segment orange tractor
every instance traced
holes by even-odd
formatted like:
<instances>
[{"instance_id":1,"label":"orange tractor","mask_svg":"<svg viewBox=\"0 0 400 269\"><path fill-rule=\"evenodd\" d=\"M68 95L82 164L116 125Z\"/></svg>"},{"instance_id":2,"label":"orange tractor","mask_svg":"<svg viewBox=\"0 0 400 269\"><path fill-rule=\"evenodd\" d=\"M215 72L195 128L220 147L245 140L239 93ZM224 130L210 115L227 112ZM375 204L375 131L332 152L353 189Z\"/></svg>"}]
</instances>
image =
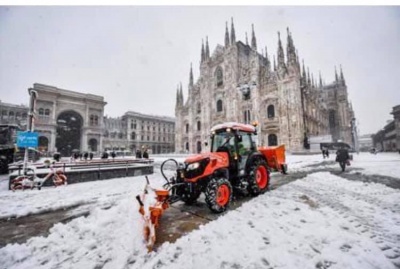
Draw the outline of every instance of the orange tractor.
<instances>
[{"instance_id":1,"label":"orange tractor","mask_svg":"<svg viewBox=\"0 0 400 269\"><path fill-rule=\"evenodd\" d=\"M257 148L255 142L256 126L232 122L214 126L211 130L211 139L210 152L189 156L182 165L173 159L166 160L161 166L161 172L166 182L161 190L152 189L147 181L144 194L136 197L140 205L139 212L143 215L145 222L144 233L148 248L151 249L156 240L155 231L158 225L158 221L164 210L171 204L178 201L182 201L187 204L194 204L203 192L206 204L212 212L221 213L228 208L234 194L256 196L268 190L270 182L270 170L286 173L287 167L285 163L285 146ZM175 175L169 178L164 173L167 166L171 170L171 163L176 171ZM152 203L146 205L146 200L150 191L153 193Z\"/></svg>"}]
</instances>

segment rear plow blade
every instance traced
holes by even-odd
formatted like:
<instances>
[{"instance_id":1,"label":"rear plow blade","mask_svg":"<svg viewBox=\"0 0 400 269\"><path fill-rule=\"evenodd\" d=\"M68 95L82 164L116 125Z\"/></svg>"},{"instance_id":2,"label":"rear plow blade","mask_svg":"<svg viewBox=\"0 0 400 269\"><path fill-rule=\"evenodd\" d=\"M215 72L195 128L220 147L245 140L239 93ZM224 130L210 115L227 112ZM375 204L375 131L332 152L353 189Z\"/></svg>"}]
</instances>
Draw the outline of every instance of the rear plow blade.
<instances>
[{"instance_id":1,"label":"rear plow blade","mask_svg":"<svg viewBox=\"0 0 400 269\"><path fill-rule=\"evenodd\" d=\"M168 197L169 199L169 191L164 189L155 189L151 187L148 179L146 175L146 184L142 195L137 195L136 198L140 206L139 211L143 218L143 234L145 243L147 248L149 252L152 251L157 238L156 233L157 228L159 225L159 220L163 213L169 206Z\"/></svg>"}]
</instances>

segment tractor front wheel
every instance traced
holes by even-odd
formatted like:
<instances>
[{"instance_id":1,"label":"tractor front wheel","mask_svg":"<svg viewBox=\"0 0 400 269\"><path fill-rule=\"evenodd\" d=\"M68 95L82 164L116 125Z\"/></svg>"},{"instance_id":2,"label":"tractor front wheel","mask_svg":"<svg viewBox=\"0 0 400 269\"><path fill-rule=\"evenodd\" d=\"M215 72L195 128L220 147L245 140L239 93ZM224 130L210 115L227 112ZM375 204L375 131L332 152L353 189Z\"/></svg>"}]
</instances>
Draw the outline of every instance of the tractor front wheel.
<instances>
[{"instance_id":1,"label":"tractor front wheel","mask_svg":"<svg viewBox=\"0 0 400 269\"><path fill-rule=\"evenodd\" d=\"M250 171L249 178L249 189L248 187L249 192L252 196L256 196L268 190L269 188L270 179L270 175L268 170L267 163L263 160L258 160L253 163L249 170Z\"/></svg>"},{"instance_id":2,"label":"tractor front wheel","mask_svg":"<svg viewBox=\"0 0 400 269\"><path fill-rule=\"evenodd\" d=\"M207 204L211 211L217 213L221 213L225 211L228 207L232 199L232 187L230 182L225 178L221 177L219 178L215 178L211 179L206 188L205 195L205 200Z\"/></svg>"}]
</instances>

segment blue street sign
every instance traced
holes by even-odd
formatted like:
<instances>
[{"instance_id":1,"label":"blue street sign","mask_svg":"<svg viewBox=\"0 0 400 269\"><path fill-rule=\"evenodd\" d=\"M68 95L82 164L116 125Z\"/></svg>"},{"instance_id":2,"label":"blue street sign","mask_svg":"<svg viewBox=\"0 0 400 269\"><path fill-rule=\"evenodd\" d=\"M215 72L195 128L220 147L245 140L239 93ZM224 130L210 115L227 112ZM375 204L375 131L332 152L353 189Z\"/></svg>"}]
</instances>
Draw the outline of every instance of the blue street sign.
<instances>
[{"instance_id":1,"label":"blue street sign","mask_svg":"<svg viewBox=\"0 0 400 269\"><path fill-rule=\"evenodd\" d=\"M18 132L17 135L17 146L20 147L24 148L31 147L37 147L38 145L38 133L36 132Z\"/></svg>"}]
</instances>

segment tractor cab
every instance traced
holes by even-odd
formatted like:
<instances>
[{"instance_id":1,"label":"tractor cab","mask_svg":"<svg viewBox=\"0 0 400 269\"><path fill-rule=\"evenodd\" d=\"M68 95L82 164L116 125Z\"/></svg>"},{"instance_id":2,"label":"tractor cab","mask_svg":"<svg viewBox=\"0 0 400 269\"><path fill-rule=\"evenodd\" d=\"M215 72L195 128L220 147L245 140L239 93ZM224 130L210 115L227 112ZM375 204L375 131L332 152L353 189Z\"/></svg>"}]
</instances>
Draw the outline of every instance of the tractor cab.
<instances>
[{"instance_id":1,"label":"tractor cab","mask_svg":"<svg viewBox=\"0 0 400 269\"><path fill-rule=\"evenodd\" d=\"M254 126L237 123L226 123L219 125L215 126L212 130L211 137L211 152L225 152L228 154L229 162L229 167L231 174L237 174L238 171L243 173L247 160L250 155L256 151L256 145L254 139L254 135L256 135L256 130Z\"/></svg>"}]
</instances>

